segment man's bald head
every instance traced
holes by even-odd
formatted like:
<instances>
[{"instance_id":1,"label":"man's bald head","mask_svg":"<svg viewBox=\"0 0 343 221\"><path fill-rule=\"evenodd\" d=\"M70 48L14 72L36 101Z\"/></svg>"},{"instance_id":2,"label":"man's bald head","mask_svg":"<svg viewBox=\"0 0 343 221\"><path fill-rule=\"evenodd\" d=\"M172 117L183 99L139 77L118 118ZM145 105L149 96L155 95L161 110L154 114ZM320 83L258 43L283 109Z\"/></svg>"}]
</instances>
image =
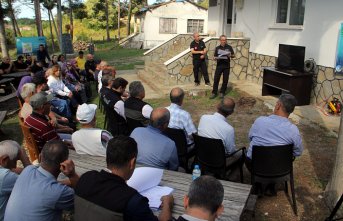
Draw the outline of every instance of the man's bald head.
<instances>
[{"instance_id":1,"label":"man's bald head","mask_svg":"<svg viewBox=\"0 0 343 221\"><path fill-rule=\"evenodd\" d=\"M170 97L171 103L174 103L180 106L182 105L184 97L184 92L181 88L177 87L178 88L173 88L170 93Z\"/></svg>"},{"instance_id":2,"label":"man's bald head","mask_svg":"<svg viewBox=\"0 0 343 221\"><path fill-rule=\"evenodd\" d=\"M170 113L168 109L164 108L156 108L151 112L150 119L150 125L155 128L159 129L162 131L168 126L170 118Z\"/></svg>"},{"instance_id":3,"label":"man's bald head","mask_svg":"<svg viewBox=\"0 0 343 221\"><path fill-rule=\"evenodd\" d=\"M230 115L234 112L235 104L234 100L231 98L226 98L222 99L220 103L217 105L217 109L219 113L223 115L225 117L226 117Z\"/></svg>"},{"instance_id":4,"label":"man's bald head","mask_svg":"<svg viewBox=\"0 0 343 221\"><path fill-rule=\"evenodd\" d=\"M87 56L87 60L92 60L94 58L92 54L87 54L86 58Z\"/></svg>"}]
</instances>

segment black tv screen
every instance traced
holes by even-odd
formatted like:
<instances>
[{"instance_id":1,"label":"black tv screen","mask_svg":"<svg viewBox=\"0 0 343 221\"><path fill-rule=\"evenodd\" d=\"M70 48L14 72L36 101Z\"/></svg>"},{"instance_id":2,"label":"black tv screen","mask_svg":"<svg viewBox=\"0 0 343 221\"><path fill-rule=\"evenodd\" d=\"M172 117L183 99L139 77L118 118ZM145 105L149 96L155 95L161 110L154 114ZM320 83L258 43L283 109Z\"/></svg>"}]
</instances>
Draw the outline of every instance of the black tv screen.
<instances>
[{"instance_id":1,"label":"black tv screen","mask_svg":"<svg viewBox=\"0 0 343 221\"><path fill-rule=\"evenodd\" d=\"M287 45L283 44L279 44L278 63L277 67L280 69L291 70L303 71L304 67L305 51L305 47L301 46Z\"/></svg>"}]
</instances>

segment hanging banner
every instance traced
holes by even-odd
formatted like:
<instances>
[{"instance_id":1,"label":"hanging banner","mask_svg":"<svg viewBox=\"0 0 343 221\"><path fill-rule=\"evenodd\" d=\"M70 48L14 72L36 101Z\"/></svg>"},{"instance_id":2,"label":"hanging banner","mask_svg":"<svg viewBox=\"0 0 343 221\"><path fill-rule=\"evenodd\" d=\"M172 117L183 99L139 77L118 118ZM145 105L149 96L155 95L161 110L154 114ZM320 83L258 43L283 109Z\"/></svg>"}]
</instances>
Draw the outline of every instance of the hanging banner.
<instances>
[{"instance_id":1,"label":"hanging banner","mask_svg":"<svg viewBox=\"0 0 343 221\"><path fill-rule=\"evenodd\" d=\"M17 55L28 54L32 54L36 55L38 50L39 50L39 45L42 44L46 47L46 37L19 37L21 38L16 38L16 41Z\"/></svg>"},{"instance_id":2,"label":"hanging banner","mask_svg":"<svg viewBox=\"0 0 343 221\"><path fill-rule=\"evenodd\" d=\"M339 33L337 48L336 62L335 69L335 73L343 75L343 23L341 23Z\"/></svg>"}]
</instances>

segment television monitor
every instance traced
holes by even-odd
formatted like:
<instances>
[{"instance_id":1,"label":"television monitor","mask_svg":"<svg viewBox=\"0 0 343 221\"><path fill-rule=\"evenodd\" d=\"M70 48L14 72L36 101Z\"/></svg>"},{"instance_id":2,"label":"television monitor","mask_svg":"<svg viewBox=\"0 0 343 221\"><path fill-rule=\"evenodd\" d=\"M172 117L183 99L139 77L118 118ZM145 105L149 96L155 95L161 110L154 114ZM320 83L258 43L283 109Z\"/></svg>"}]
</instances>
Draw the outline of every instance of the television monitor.
<instances>
[{"instance_id":1,"label":"television monitor","mask_svg":"<svg viewBox=\"0 0 343 221\"><path fill-rule=\"evenodd\" d=\"M278 68L279 69L290 70L303 71L304 67L305 51L305 47L292 45L279 44L278 61L277 69Z\"/></svg>"}]
</instances>

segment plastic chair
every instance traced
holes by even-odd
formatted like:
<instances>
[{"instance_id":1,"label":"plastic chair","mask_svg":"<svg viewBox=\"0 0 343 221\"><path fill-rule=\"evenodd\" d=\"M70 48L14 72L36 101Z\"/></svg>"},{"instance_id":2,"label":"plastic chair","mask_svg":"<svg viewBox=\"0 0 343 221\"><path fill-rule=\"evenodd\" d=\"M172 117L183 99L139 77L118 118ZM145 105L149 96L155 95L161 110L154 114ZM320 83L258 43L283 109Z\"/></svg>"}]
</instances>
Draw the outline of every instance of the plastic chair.
<instances>
[{"instance_id":1,"label":"plastic chair","mask_svg":"<svg viewBox=\"0 0 343 221\"><path fill-rule=\"evenodd\" d=\"M164 134L174 141L177 148L178 156L180 167L183 167L186 171L187 172L191 172L190 168L188 167L188 163L189 159L195 156L195 148L193 148L189 153L188 151L188 147L191 146L187 144L187 139L184 130L180 129L171 128L167 128L164 132Z\"/></svg>"},{"instance_id":2,"label":"plastic chair","mask_svg":"<svg viewBox=\"0 0 343 221\"><path fill-rule=\"evenodd\" d=\"M295 195L293 173L293 145L284 145L280 146L253 146L252 157L251 179L251 183L253 186L256 182L264 184L276 183L285 182L285 193L288 194L288 186L287 181L290 181L291 190L293 205L294 212L297 216L297 211Z\"/></svg>"},{"instance_id":3,"label":"plastic chair","mask_svg":"<svg viewBox=\"0 0 343 221\"><path fill-rule=\"evenodd\" d=\"M107 221L123 221L123 215L119 213L114 212L84 199L76 195L74 197L75 212L74 210L74 220L77 221L92 221L96 220Z\"/></svg>"},{"instance_id":4,"label":"plastic chair","mask_svg":"<svg viewBox=\"0 0 343 221\"><path fill-rule=\"evenodd\" d=\"M128 126L128 131L130 135L134 129L138 127L145 127L142 122L139 121L131 118L126 117L126 119Z\"/></svg>"},{"instance_id":5,"label":"plastic chair","mask_svg":"<svg viewBox=\"0 0 343 221\"><path fill-rule=\"evenodd\" d=\"M336 214L340 208L343 202L343 193L340 198L337 202L329 217L326 218L325 221L330 221L343 220L343 217L335 218L333 218L337 215Z\"/></svg>"},{"instance_id":6,"label":"plastic chair","mask_svg":"<svg viewBox=\"0 0 343 221\"><path fill-rule=\"evenodd\" d=\"M39 152L39 150L35 140L31 132L29 127L25 125L23 119L19 117L19 122L21 129L22 130L25 143L25 147L27 148L29 155L29 156L31 163L37 160L38 160Z\"/></svg>"},{"instance_id":7,"label":"plastic chair","mask_svg":"<svg viewBox=\"0 0 343 221\"><path fill-rule=\"evenodd\" d=\"M215 177L222 179L226 179L226 172L235 168L239 168L240 172L240 181L243 182L243 167L245 159L245 147L240 148L232 153L227 155L225 152L225 148L221 139L217 139L202 137L197 135L193 135L195 144L196 152L196 160L200 165L201 169L203 173L207 173L214 174ZM227 164L227 158L231 157L242 150L242 153L240 157L228 165Z\"/></svg>"}]
</instances>

